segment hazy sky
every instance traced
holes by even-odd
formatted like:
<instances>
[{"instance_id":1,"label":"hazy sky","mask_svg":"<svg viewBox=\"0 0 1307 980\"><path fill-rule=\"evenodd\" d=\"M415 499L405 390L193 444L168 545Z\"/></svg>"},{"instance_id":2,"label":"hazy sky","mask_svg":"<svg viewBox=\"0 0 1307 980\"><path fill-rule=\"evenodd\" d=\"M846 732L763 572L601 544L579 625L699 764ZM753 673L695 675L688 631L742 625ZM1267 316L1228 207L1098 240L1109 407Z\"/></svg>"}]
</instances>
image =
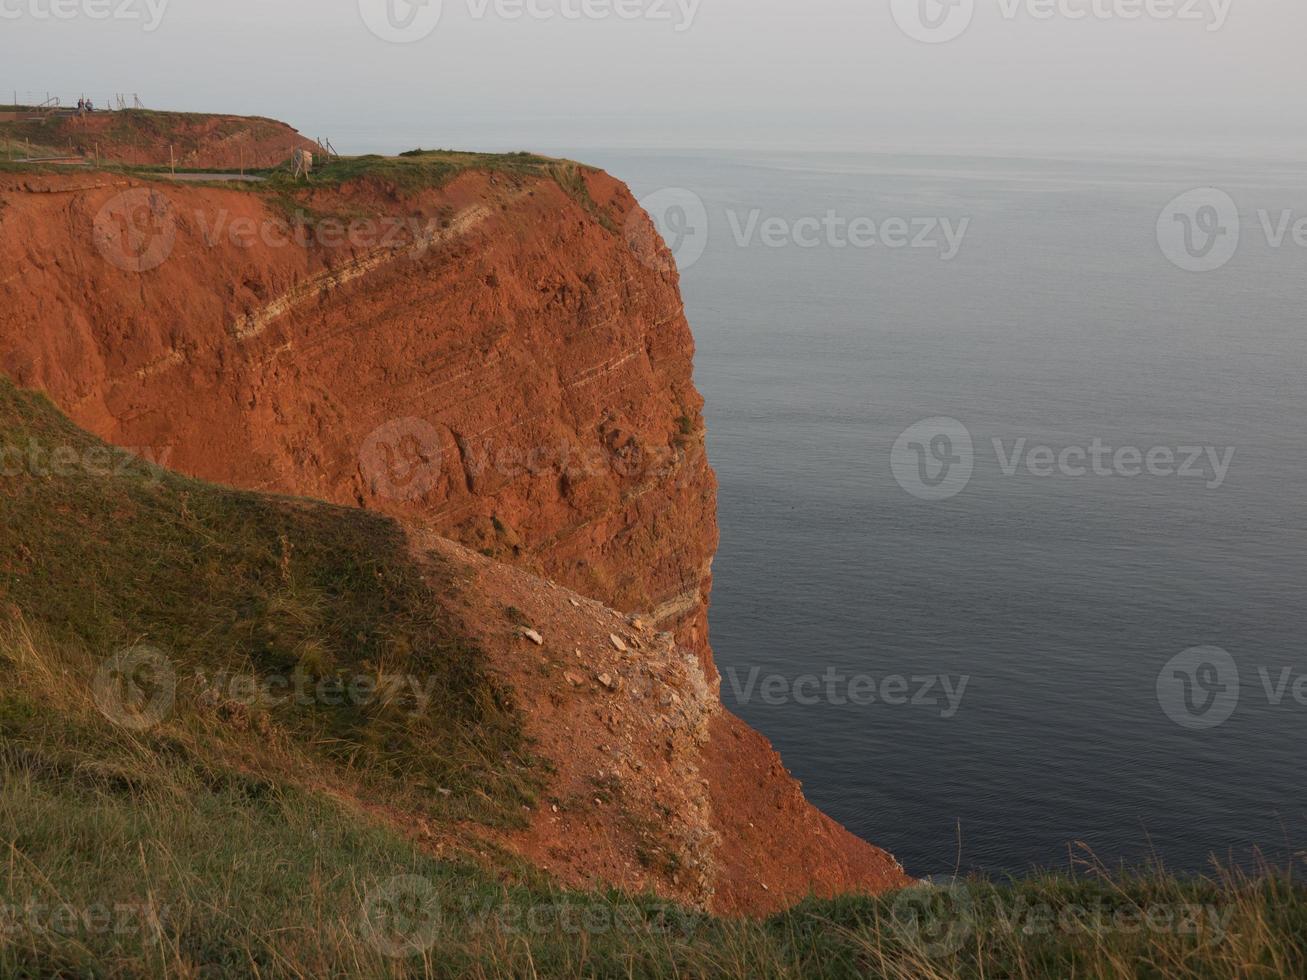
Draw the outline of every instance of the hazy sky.
<instances>
[{"instance_id":1,"label":"hazy sky","mask_svg":"<svg viewBox=\"0 0 1307 980\"><path fill-rule=\"evenodd\" d=\"M1036 151L1050 153L1164 151L1307 157L1307 1L1299 0L474 0L288 0L0 0L0 88L76 99L83 90L99 102L114 92L138 93L148 107L256 113L284 118L311 136L330 136L342 151L434 146L561 149L590 147L839 149Z\"/></svg>"}]
</instances>

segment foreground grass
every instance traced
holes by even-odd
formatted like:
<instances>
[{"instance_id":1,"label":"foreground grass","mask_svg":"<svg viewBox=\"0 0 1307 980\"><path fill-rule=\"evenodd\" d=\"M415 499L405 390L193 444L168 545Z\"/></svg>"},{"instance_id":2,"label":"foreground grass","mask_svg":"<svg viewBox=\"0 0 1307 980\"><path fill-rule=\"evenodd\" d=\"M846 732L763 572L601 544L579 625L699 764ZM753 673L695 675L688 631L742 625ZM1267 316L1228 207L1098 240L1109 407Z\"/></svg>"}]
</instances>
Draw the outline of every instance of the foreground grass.
<instances>
[{"instance_id":1,"label":"foreground grass","mask_svg":"<svg viewBox=\"0 0 1307 980\"><path fill-rule=\"evenodd\" d=\"M222 734L175 719L144 735L123 732L98 713L76 661L42 647L27 631L11 627L0 635L0 658L9 668L0 707L0 977L759 977L1301 977L1307 968L1307 897L1282 873L1187 882L1168 877L1042 877L1006 885L972 882L890 896L808 902L763 922L725 921L643 897L562 891L528 875L493 874L463 859L437 859L361 808L303 787L289 755L281 771L254 774L231 765Z\"/></svg>"}]
</instances>

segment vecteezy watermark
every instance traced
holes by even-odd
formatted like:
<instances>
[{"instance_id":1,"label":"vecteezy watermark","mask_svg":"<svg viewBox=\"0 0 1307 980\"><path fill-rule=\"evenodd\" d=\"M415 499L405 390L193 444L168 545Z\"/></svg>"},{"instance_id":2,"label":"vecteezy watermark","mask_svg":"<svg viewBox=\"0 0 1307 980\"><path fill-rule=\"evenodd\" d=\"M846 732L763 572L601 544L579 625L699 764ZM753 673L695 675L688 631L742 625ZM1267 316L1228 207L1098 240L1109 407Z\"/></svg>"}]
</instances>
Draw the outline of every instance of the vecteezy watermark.
<instances>
[{"instance_id":1,"label":"vecteezy watermark","mask_svg":"<svg viewBox=\"0 0 1307 980\"><path fill-rule=\"evenodd\" d=\"M430 423L422 419L409 417L389 421L371 432L362 446L359 456L362 473L372 494L377 497L395 501L409 502L422 498L437 486L442 468L443 441L439 431Z\"/></svg>"},{"instance_id":2,"label":"vecteezy watermark","mask_svg":"<svg viewBox=\"0 0 1307 980\"><path fill-rule=\"evenodd\" d=\"M175 247L177 235L177 217L170 197L158 191L142 187L122 192L109 199L93 218L93 240L98 251L110 264L124 271L141 274L156 269L168 259Z\"/></svg>"},{"instance_id":3,"label":"vecteezy watermark","mask_svg":"<svg viewBox=\"0 0 1307 980\"><path fill-rule=\"evenodd\" d=\"M1188 649L1170 660L1159 673L1156 684L1157 699L1165 714L1179 726L1192 730L1202 730L1217 727L1232 717L1240 698L1240 678L1238 668L1232 656L1226 650L1216 647L1206 646Z\"/></svg>"},{"instance_id":4,"label":"vecteezy watermark","mask_svg":"<svg viewBox=\"0 0 1307 980\"><path fill-rule=\"evenodd\" d=\"M115 654L100 665L93 682L93 695L96 706L111 722L132 731L145 731L161 723L172 711L176 695L177 679L175 669L169 658L159 650L146 646L137 646Z\"/></svg>"},{"instance_id":5,"label":"vecteezy watermark","mask_svg":"<svg viewBox=\"0 0 1307 980\"><path fill-rule=\"evenodd\" d=\"M553 472L572 481L613 474L623 478L662 479L672 475L682 468L688 452L686 448L674 445L654 445L634 447L612 447L601 443L586 445L564 438L554 442L532 446L496 445L488 440L462 442L459 447L467 474L475 479L491 474L508 481Z\"/></svg>"},{"instance_id":6,"label":"vecteezy watermark","mask_svg":"<svg viewBox=\"0 0 1307 980\"><path fill-rule=\"evenodd\" d=\"M1260 241L1251 226L1243 221L1236 201L1225 191L1212 186L1188 191L1171 200L1160 213L1157 222L1157 239L1164 256L1180 269L1192 272L1208 272L1220 269L1233 259L1244 243L1251 246ZM1259 207L1256 212L1256 231L1267 249L1278 250L1290 247L1307 250L1307 216L1290 209L1273 210Z\"/></svg>"},{"instance_id":7,"label":"vecteezy watermark","mask_svg":"<svg viewBox=\"0 0 1307 980\"><path fill-rule=\"evenodd\" d=\"M439 221L414 216L341 219L330 217L309 221L304 214L292 220L275 217L258 220L244 216L233 217L227 210L221 209L211 216L202 210L195 213L195 224L201 231L204 244L212 249L225 242L233 247L247 249L261 245L269 250L296 246L300 248L347 249L358 252L407 249L416 257L426 254L441 228Z\"/></svg>"},{"instance_id":8,"label":"vecteezy watermark","mask_svg":"<svg viewBox=\"0 0 1307 980\"><path fill-rule=\"evenodd\" d=\"M511 22L527 20L539 22L560 21L639 21L668 24L678 33L688 30L693 24L702 0L463 0L467 16L473 20L496 19ZM365 25L379 39L392 43L415 43L428 37L437 29L443 14L443 0L359 0L359 10Z\"/></svg>"},{"instance_id":9,"label":"vecteezy watermark","mask_svg":"<svg viewBox=\"0 0 1307 980\"><path fill-rule=\"evenodd\" d=\"M1003 20L1041 22L1059 21L1076 22L1089 20L1130 22L1144 20L1201 24L1209 32L1220 30L1227 20L1234 0L987 0L890 0L891 15L904 34L916 41L933 44L945 43L961 37L971 25L978 9L994 9Z\"/></svg>"},{"instance_id":10,"label":"vecteezy watermark","mask_svg":"<svg viewBox=\"0 0 1307 980\"><path fill-rule=\"evenodd\" d=\"M640 199L641 208L636 210L628 217L625 230L628 243L645 264L660 271L669 271L673 266L685 270L695 265L707 250L709 230L709 219L706 207L699 195L685 188L673 187L659 190ZM670 261L659 245L658 235L670 254ZM642 214L647 213L652 222L652 228Z\"/></svg>"},{"instance_id":11,"label":"vecteezy watermark","mask_svg":"<svg viewBox=\"0 0 1307 980\"><path fill-rule=\"evenodd\" d=\"M169 907L135 902L97 903L81 906L32 900L21 904L0 903L0 938L31 937L48 937L63 940L83 939L100 936L144 936L155 941L162 939L165 921L171 916Z\"/></svg>"},{"instance_id":12,"label":"vecteezy watermark","mask_svg":"<svg viewBox=\"0 0 1307 980\"><path fill-rule=\"evenodd\" d=\"M369 892L365 899L361 916L363 933L370 943L385 956L398 959L429 951L435 944L440 932L442 919L440 894L432 882L418 875L402 875L393 877Z\"/></svg>"},{"instance_id":13,"label":"vecteezy watermark","mask_svg":"<svg viewBox=\"0 0 1307 980\"><path fill-rule=\"evenodd\" d=\"M0 0L0 20L67 21L82 19L97 21L113 21L143 22L143 30L150 34L159 27L171 0Z\"/></svg>"},{"instance_id":14,"label":"vecteezy watermark","mask_svg":"<svg viewBox=\"0 0 1307 980\"><path fill-rule=\"evenodd\" d=\"M970 25L975 15L976 0L889 0L893 18L902 32L914 40L925 43L944 43L960 37Z\"/></svg>"},{"instance_id":15,"label":"vecteezy watermark","mask_svg":"<svg viewBox=\"0 0 1307 980\"><path fill-rule=\"evenodd\" d=\"M866 249L913 250L927 253L948 262L959 254L972 219L935 215L845 215L834 209L798 217L766 214L762 208L725 208L717 228L729 233L729 241L739 248ZM699 261L706 251L714 227L702 197L687 188L673 187L654 192L640 199L642 211L648 214L677 266L684 271ZM651 231L640 210L629 217L625 234L634 252L647 264L662 270L671 264L652 238Z\"/></svg>"},{"instance_id":16,"label":"vecteezy watermark","mask_svg":"<svg viewBox=\"0 0 1307 980\"><path fill-rule=\"evenodd\" d=\"M439 485L444 453L456 454L455 467L461 466L460 476L495 486L525 478L552 475L566 482L565 490L593 478L650 481L692 480L699 471L693 464L703 458L702 430L695 420L683 416L666 441L636 441L627 434L601 432L597 441L590 442L564 437L546 443L520 444L482 436L468 437L443 436L436 426L418 418L395 419L370 432L359 452L360 471L370 493L378 498L400 502L422 499Z\"/></svg>"},{"instance_id":17,"label":"vecteezy watermark","mask_svg":"<svg viewBox=\"0 0 1307 980\"><path fill-rule=\"evenodd\" d=\"M890 249L921 249L934 253L943 261L950 261L958 255L970 224L970 218L962 217L955 223L951 218L934 216L873 218L869 216L847 217L830 208L821 216L809 216L793 219L777 216L764 218L762 210L756 208L746 212L728 209L726 215L735 244L742 249L758 244L768 248L798 247L802 248L867 249L879 246Z\"/></svg>"},{"instance_id":18,"label":"vecteezy watermark","mask_svg":"<svg viewBox=\"0 0 1307 980\"><path fill-rule=\"evenodd\" d=\"M145 731L163 722L172 714L180 694L193 695L197 705L272 711L286 707L365 708L379 705L415 718L425 716L440 684L440 678L383 672L318 674L301 669L286 673L231 670L215 671L198 670L180 679L174 662L162 652L150 647L135 647L110 657L100 665L93 683L93 696L98 709L114 723L134 731Z\"/></svg>"},{"instance_id":19,"label":"vecteezy watermark","mask_svg":"<svg viewBox=\"0 0 1307 980\"><path fill-rule=\"evenodd\" d=\"M346 219L331 217L312 218L301 212L290 218L274 216L257 219L222 209L212 212L197 208L190 216L181 214L168 194L152 188L137 188L115 195L103 205L93 220L93 240L101 255L116 268L138 274L152 271L163 265L175 251L181 226L193 227L200 233L194 242L210 249L225 245L241 249L265 248L272 250L284 248L346 250L352 253L405 252L413 259L421 258L441 237L450 220L412 216L390 216Z\"/></svg>"},{"instance_id":20,"label":"vecteezy watermark","mask_svg":"<svg viewBox=\"0 0 1307 980\"><path fill-rule=\"evenodd\" d=\"M528 904L504 903L496 895L480 900L461 896L459 903L460 932L464 934L494 933L504 936L558 936L647 935L673 936L687 940L693 938L703 917L684 907L662 903L639 905L629 903L562 899Z\"/></svg>"},{"instance_id":21,"label":"vecteezy watermark","mask_svg":"<svg viewBox=\"0 0 1307 980\"><path fill-rule=\"evenodd\" d=\"M234 671L213 672L195 671L192 679L203 700L228 705L237 705L269 711L291 705L302 707L361 708L382 704L402 711L411 717L420 717L426 714L440 683L440 678L381 672L359 674L314 675L302 669L287 674Z\"/></svg>"},{"instance_id":22,"label":"vecteezy watermark","mask_svg":"<svg viewBox=\"0 0 1307 980\"><path fill-rule=\"evenodd\" d=\"M475 19L494 18L511 21L527 20L540 21L598 21L605 20L642 21L670 25L675 32L684 32L692 27L702 0L466 0L468 12Z\"/></svg>"},{"instance_id":23,"label":"vecteezy watermark","mask_svg":"<svg viewBox=\"0 0 1307 980\"><path fill-rule=\"evenodd\" d=\"M984 922L986 935L1004 934L1029 938L1056 935L1105 938L1114 935L1147 935L1187 937L1210 945L1226 940L1235 908L1232 904L1166 902L1136 903L1111 895L1075 902L1033 900L1025 895L1014 897L996 889L954 881L944 887L924 883L898 892L890 909L891 928L906 945L933 958L950 956L963 948Z\"/></svg>"},{"instance_id":24,"label":"vecteezy watermark","mask_svg":"<svg viewBox=\"0 0 1307 980\"><path fill-rule=\"evenodd\" d=\"M1192 190L1178 196L1168 203L1158 217L1156 229L1158 243L1167 259L1184 271L1203 272L1216 270L1228 263L1237 251L1241 233L1239 208L1229 194L1217 188L1206 187Z\"/></svg>"},{"instance_id":25,"label":"vecteezy watermark","mask_svg":"<svg viewBox=\"0 0 1307 980\"><path fill-rule=\"evenodd\" d=\"M412 43L423 40L434 32L440 22L443 11L443 0L359 0L359 13L365 25L378 39L392 43Z\"/></svg>"},{"instance_id":26,"label":"vecteezy watermark","mask_svg":"<svg viewBox=\"0 0 1307 980\"><path fill-rule=\"evenodd\" d=\"M764 676L759 667L753 667L743 676L735 667L727 667L725 673L738 704L748 704L756 700L770 706L786 705L813 706L824 704L839 706L852 705L865 707L874 705L923 707L937 710L941 718L952 718L957 714L971 678L966 675L955 677L948 675L887 675L879 678L866 674L847 674L834 667L828 667L823 674L808 674L792 677L773 673Z\"/></svg>"},{"instance_id":27,"label":"vecteezy watermark","mask_svg":"<svg viewBox=\"0 0 1307 980\"><path fill-rule=\"evenodd\" d=\"M1026 436L1009 441L996 437L991 442L998 473L1007 479L1024 475L1043 479L1097 477L1202 479L1207 490L1219 489L1228 479L1237 448L1208 445L1112 446L1097 435L1086 445L1062 445L1032 444ZM898 484L913 497L933 502L959 495L970 482L980 458L968 429L957 419L942 417L924 420L909 427L897 439L890 453L891 470Z\"/></svg>"},{"instance_id":28,"label":"vecteezy watermark","mask_svg":"<svg viewBox=\"0 0 1307 980\"><path fill-rule=\"evenodd\" d=\"M0 444L0 477L28 476L39 479L57 478L62 479L83 475L99 478L123 477L130 473L140 473L153 482L159 480L173 452L172 446L156 450L150 447L115 447L104 445L78 446L65 445L48 446L29 438L26 445Z\"/></svg>"},{"instance_id":29,"label":"vecteezy watermark","mask_svg":"<svg viewBox=\"0 0 1307 980\"><path fill-rule=\"evenodd\" d=\"M970 431L958 420L948 417L937 417L918 422L900 434L891 452L891 470L897 482L912 495L924 500L936 501L951 498L966 488L974 471L976 457Z\"/></svg>"},{"instance_id":30,"label":"vecteezy watermark","mask_svg":"<svg viewBox=\"0 0 1307 980\"><path fill-rule=\"evenodd\" d=\"M545 902L507 902L497 895L480 899L465 895L447 896L447 904L442 908L441 893L432 881L416 874L393 877L368 892L363 904L362 927L364 935L383 954L397 959L428 951L438 943L443 924L456 928L458 936L491 934L503 937L540 936L672 936L687 940L695 935L704 918L687 908L667 903L643 904L562 899Z\"/></svg>"},{"instance_id":31,"label":"vecteezy watermark","mask_svg":"<svg viewBox=\"0 0 1307 980\"><path fill-rule=\"evenodd\" d=\"M1242 686L1242 673L1234 657L1226 650L1213 646L1202 646L1186 650L1166 663L1159 673L1156 687L1158 703L1166 715L1179 726L1191 730L1207 730L1221 726L1234 715L1243 697L1254 691L1259 692L1269 707L1278 707L1290 701L1299 707L1307 707L1307 672L1295 670L1294 666L1277 666L1259 665L1256 670L1258 685L1245 693Z\"/></svg>"},{"instance_id":32,"label":"vecteezy watermark","mask_svg":"<svg viewBox=\"0 0 1307 980\"><path fill-rule=\"evenodd\" d=\"M900 891L892 904L890 915L893 929L905 943L933 958L950 955L959 951L976 928L976 913L970 889L957 881L943 887L923 883Z\"/></svg>"}]
</instances>

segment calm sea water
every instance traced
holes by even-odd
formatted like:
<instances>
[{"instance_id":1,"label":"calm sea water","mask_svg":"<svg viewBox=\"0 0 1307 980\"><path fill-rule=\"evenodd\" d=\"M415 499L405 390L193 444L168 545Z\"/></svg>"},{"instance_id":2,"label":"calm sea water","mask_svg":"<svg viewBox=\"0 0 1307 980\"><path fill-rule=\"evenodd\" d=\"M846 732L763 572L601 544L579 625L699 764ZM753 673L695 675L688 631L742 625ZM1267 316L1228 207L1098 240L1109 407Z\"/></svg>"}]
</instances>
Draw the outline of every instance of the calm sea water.
<instances>
[{"instance_id":1,"label":"calm sea water","mask_svg":"<svg viewBox=\"0 0 1307 980\"><path fill-rule=\"evenodd\" d=\"M707 400L710 454L721 479L721 540L711 627L726 703L772 739L815 803L925 876L960 866L1000 873L1066 864L1072 842L1083 842L1108 864L1157 856L1176 869L1205 869L1212 853L1244 860L1255 845L1275 856L1307 840L1307 707L1295 700L1293 682L1307 672L1307 250L1289 234L1274 248L1261 225L1307 217L1307 167L1245 162L689 155L587 152L586 158L627 179L641 197L674 186L703 201L706 229L689 209L669 209L670 234L706 232L706 252L683 271L685 301L698 340L697 381ZM1239 209L1240 247L1223 268L1199 273L1180 270L1158 245L1158 215L1177 194L1206 185L1223 189ZM955 418L973 439L973 473L961 493L931 502L905 490L890 467L897 438L913 423L940 416ZM936 248L834 247L840 238L798 225L808 247L765 244L761 221L779 243L787 224L832 212L841 220L969 220L959 252L947 261ZM1161 452L1193 446L1236 452L1222 481L1208 457L1188 469L1203 476L1136 475L1128 453L1110 475L1081 474L1074 454L1049 477L1002 470L1023 437L1041 473L1054 453L1094 444ZM1195 236L1230 229L1228 212L1194 208ZM1200 645L1226 650L1228 665L1204 655L1168 669L1171 658ZM928 475L960 446L922 441ZM952 712L938 681L923 695L925 676L967 683ZM798 679L835 671L834 687Z\"/></svg>"}]
</instances>

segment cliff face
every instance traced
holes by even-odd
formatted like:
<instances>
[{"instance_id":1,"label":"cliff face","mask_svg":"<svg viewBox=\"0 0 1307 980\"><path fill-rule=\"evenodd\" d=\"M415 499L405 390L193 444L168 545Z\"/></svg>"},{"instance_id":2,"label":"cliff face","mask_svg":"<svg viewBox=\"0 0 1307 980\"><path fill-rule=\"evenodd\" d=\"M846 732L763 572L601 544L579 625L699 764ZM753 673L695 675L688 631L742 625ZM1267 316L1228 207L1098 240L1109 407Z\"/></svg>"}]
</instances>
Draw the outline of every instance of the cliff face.
<instances>
[{"instance_id":1,"label":"cliff face","mask_svg":"<svg viewBox=\"0 0 1307 980\"><path fill-rule=\"evenodd\" d=\"M810 893L901 885L898 865L810 808L766 741L720 708L706 630L711 560L716 546L715 481L703 450L702 401L692 381L693 344L670 255L624 185L601 173L567 168L554 178L515 172L465 172L437 189L401 190L372 179L280 197L211 187L132 183L104 174L0 176L0 370L22 385L41 388L78 423L117 445L136 447L180 472L240 487L309 496L382 511L496 560L556 582L624 612L641 613L671 646L690 650L711 707L695 712L694 738L665 747L686 765L667 778L693 782L694 851L701 874L681 875L671 892L725 912L771 910ZM544 838L516 845L557 872L633 886L646 881L629 863L579 853L554 858Z\"/></svg>"}]
</instances>

